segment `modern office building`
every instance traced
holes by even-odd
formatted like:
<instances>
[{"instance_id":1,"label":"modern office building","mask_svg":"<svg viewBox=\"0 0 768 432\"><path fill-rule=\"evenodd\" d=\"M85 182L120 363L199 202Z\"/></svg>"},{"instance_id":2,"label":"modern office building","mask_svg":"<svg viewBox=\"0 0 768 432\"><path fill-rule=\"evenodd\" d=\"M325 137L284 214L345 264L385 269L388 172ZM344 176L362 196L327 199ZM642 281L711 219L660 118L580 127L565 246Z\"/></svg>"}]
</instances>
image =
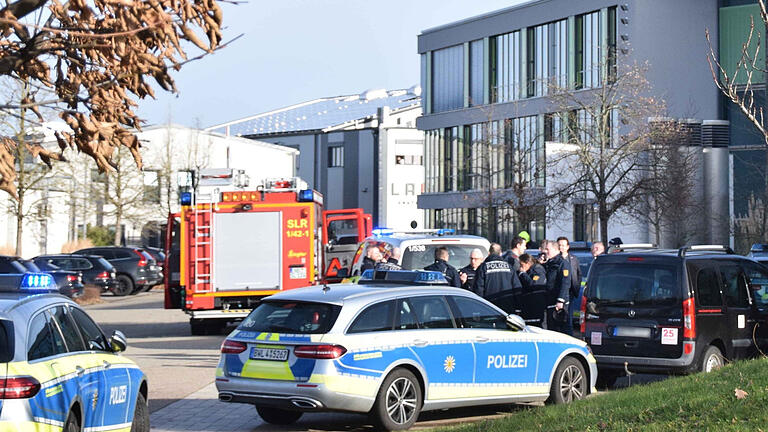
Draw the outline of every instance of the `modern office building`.
<instances>
[{"instance_id":1,"label":"modern office building","mask_svg":"<svg viewBox=\"0 0 768 432\"><path fill-rule=\"evenodd\" d=\"M692 130L688 146L700 146L701 166L696 178L706 220L695 241L729 243L730 235L728 216L745 212L744 193L756 189L765 170L746 169L748 164L766 160L752 145L758 141L743 117L718 93L706 58L711 51L704 34L708 29L715 53L732 65L749 28L749 14L760 20L756 1L698 0L536 0L423 31L418 37L421 70L423 115L417 119L417 127L425 132L426 190L418 199L419 207L428 211L427 224L432 227L452 227L464 232L490 235L504 243L523 228L529 230L536 239L561 235L577 240L597 240L597 217L589 196L576 196L556 214L545 214L544 206L531 222L523 224L507 203L515 193L510 187L517 165L504 160L497 160L492 178L483 179L483 168L472 161L473 150L490 135L515 142L515 148L525 148L532 156L524 168L528 188L545 194L549 185L545 165L549 154L558 146L551 85L587 92L600 86L615 65L643 63L654 94L666 102L668 116L680 120ZM608 237L620 236L625 241L648 241L655 238L649 226L627 215L612 216ZM496 233L488 233L484 221L497 220ZM495 190L491 206L485 197L489 188ZM729 157L729 145L735 156Z\"/></svg>"},{"instance_id":2,"label":"modern office building","mask_svg":"<svg viewBox=\"0 0 768 432\"><path fill-rule=\"evenodd\" d=\"M400 229L409 229L413 222L421 229L424 225L424 212L417 208L416 196L423 191L424 175L423 151L425 134L416 129L416 119L421 113L420 88L415 86L409 89L391 90L371 90L358 94L317 99L210 127L211 131L269 142L300 150L296 174L324 196L325 209L362 208L373 216L374 225Z\"/></svg>"}]
</instances>

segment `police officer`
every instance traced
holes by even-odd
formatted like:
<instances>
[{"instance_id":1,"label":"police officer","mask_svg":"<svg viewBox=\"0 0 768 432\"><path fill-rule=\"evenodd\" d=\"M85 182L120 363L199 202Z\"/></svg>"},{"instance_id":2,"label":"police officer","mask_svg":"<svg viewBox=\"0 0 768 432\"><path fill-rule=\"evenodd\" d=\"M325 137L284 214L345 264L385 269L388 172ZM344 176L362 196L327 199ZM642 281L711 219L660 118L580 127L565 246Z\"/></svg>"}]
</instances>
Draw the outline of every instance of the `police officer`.
<instances>
[{"instance_id":1,"label":"police officer","mask_svg":"<svg viewBox=\"0 0 768 432\"><path fill-rule=\"evenodd\" d=\"M523 288L520 298L521 312L521 316L525 319L527 323L538 326L543 326L547 303L547 285L546 272L543 266L533 257L526 253L519 257L521 267L518 274Z\"/></svg>"},{"instance_id":2,"label":"police officer","mask_svg":"<svg viewBox=\"0 0 768 432\"><path fill-rule=\"evenodd\" d=\"M435 250L435 262L425 268L425 270L432 271L438 271L443 274L450 285L456 287L461 287L461 281L457 270L447 262L450 256L448 249L444 247L440 247Z\"/></svg>"},{"instance_id":3,"label":"police officer","mask_svg":"<svg viewBox=\"0 0 768 432\"><path fill-rule=\"evenodd\" d=\"M598 241L592 244L591 250L591 254L594 259L598 258L597 257L605 252L605 247L603 243L604 242Z\"/></svg>"},{"instance_id":4,"label":"police officer","mask_svg":"<svg viewBox=\"0 0 768 432\"><path fill-rule=\"evenodd\" d=\"M519 301L518 297L522 290L522 286L516 273L512 271L511 267L507 261L501 257L502 250L500 245L496 243L491 243L489 251L489 255L485 260L478 268L476 272L474 291L477 294L487 299L509 313L515 312L519 307Z\"/></svg>"},{"instance_id":5,"label":"police officer","mask_svg":"<svg viewBox=\"0 0 768 432\"><path fill-rule=\"evenodd\" d=\"M570 294L570 301L572 302L579 297L581 286L581 282L582 276L578 258L576 256L569 254L569 250L570 246L568 238L563 236L557 238L558 248L563 258L569 262L571 268L570 279L571 277Z\"/></svg>"},{"instance_id":6,"label":"police officer","mask_svg":"<svg viewBox=\"0 0 768 432\"><path fill-rule=\"evenodd\" d=\"M477 268L483 263L484 257L482 251L475 247L470 254L470 263L459 270L460 279L462 283L462 288L472 291L476 275Z\"/></svg>"},{"instance_id":7,"label":"police officer","mask_svg":"<svg viewBox=\"0 0 768 432\"><path fill-rule=\"evenodd\" d=\"M513 271L518 272L520 269L520 265L519 256L525 253L527 242L523 237L518 236L513 239L511 246L511 250L507 253L507 260L511 267L512 267Z\"/></svg>"},{"instance_id":8,"label":"police officer","mask_svg":"<svg viewBox=\"0 0 768 432\"><path fill-rule=\"evenodd\" d=\"M560 255L558 243L554 241L545 241L548 258L544 266L546 272L547 282L547 310L545 324L547 329L561 332L572 336L572 324L568 312L571 281L570 274L571 271L569 262Z\"/></svg>"},{"instance_id":9,"label":"police officer","mask_svg":"<svg viewBox=\"0 0 768 432\"><path fill-rule=\"evenodd\" d=\"M363 272L370 269L375 269L376 265L382 260L382 255L380 250L377 245L372 244L367 246L366 255L363 259L360 271Z\"/></svg>"},{"instance_id":10,"label":"police officer","mask_svg":"<svg viewBox=\"0 0 768 432\"><path fill-rule=\"evenodd\" d=\"M384 260L376 264L375 269L376 271L399 270L403 270L399 263L401 255L401 249L395 246L390 252L390 256Z\"/></svg>"}]
</instances>

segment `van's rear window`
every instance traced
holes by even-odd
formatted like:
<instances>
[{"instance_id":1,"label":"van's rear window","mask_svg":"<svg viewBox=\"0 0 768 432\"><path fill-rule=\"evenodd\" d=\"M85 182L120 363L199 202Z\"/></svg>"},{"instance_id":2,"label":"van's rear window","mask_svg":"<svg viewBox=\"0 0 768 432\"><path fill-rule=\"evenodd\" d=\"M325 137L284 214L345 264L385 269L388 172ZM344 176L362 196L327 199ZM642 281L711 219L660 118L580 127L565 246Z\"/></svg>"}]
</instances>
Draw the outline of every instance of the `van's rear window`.
<instances>
[{"instance_id":1,"label":"van's rear window","mask_svg":"<svg viewBox=\"0 0 768 432\"><path fill-rule=\"evenodd\" d=\"M588 295L589 301L594 301L600 304L623 303L635 305L640 304L667 304L676 303L682 300L682 290L677 267L648 264L634 263L609 263L595 265L590 276L590 282L588 286Z\"/></svg>"},{"instance_id":2,"label":"van's rear window","mask_svg":"<svg viewBox=\"0 0 768 432\"><path fill-rule=\"evenodd\" d=\"M327 333L335 322L341 308L340 306L321 303L278 301L273 302L263 302L252 311L243 321L238 328L242 330L261 332L296 334L320 334Z\"/></svg>"}]
</instances>

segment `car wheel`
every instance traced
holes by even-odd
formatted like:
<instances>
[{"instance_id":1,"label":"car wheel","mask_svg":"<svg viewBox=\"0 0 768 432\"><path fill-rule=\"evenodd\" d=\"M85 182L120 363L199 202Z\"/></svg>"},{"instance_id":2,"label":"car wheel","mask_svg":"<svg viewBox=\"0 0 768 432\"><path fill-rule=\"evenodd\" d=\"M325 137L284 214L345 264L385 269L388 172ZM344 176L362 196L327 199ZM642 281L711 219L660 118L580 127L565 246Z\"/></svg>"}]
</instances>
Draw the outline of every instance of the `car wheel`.
<instances>
[{"instance_id":1,"label":"car wheel","mask_svg":"<svg viewBox=\"0 0 768 432\"><path fill-rule=\"evenodd\" d=\"M117 283L113 291L114 295L119 296L125 296L132 293L134 289L134 284L132 280L129 276L120 274L116 276Z\"/></svg>"},{"instance_id":2,"label":"car wheel","mask_svg":"<svg viewBox=\"0 0 768 432\"><path fill-rule=\"evenodd\" d=\"M70 412L63 427L62 432L80 432L80 426L78 418L73 414L75 413Z\"/></svg>"},{"instance_id":3,"label":"car wheel","mask_svg":"<svg viewBox=\"0 0 768 432\"><path fill-rule=\"evenodd\" d=\"M384 381L378 393L372 412L374 421L380 429L391 431L409 429L417 421L422 405L422 393L420 385L413 373L405 369L400 368L394 370Z\"/></svg>"},{"instance_id":4,"label":"car wheel","mask_svg":"<svg viewBox=\"0 0 768 432\"><path fill-rule=\"evenodd\" d=\"M290 411L272 407L258 406L257 404L256 408L259 415L265 422L277 425L287 425L295 423L303 414L301 411Z\"/></svg>"},{"instance_id":5,"label":"car wheel","mask_svg":"<svg viewBox=\"0 0 768 432\"><path fill-rule=\"evenodd\" d=\"M572 357L566 357L561 362L556 369L551 386L550 395L548 402L556 404L570 403L575 400L579 400L585 397L587 393L589 384L583 367L579 361Z\"/></svg>"},{"instance_id":6,"label":"car wheel","mask_svg":"<svg viewBox=\"0 0 768 432\"><path fill-rule=\"evenodd\" d=\"M717 369L721 368L724 364L724 358L719 348L713 346L709 346L703 355L701 364L700 371L705 372L710 372Z\"/></svg>"},{"instance_id":7,"label":"car wheel","mask_svg":"<svg viewBox=\"0 0 768 432\"><path fill-rule=\"evenodd\" d=\"M148 408L146 399L140 392L137 398L135 411L131 427L131 432L150 432L150 421Z\"/></svg>"}]
</instances>

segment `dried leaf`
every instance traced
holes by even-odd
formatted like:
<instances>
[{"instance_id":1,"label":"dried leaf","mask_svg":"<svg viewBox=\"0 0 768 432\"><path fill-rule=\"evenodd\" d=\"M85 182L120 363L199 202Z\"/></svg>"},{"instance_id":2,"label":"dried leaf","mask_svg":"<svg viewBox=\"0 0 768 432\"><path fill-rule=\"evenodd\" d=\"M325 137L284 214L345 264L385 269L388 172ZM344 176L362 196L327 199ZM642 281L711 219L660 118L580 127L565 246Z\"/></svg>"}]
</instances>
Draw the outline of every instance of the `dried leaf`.
<instances>
[{"instance_id":1,"label":"dried leaf","mask_svg":"<svg viewBox=\"0 0 768 432\"><path fill-rule=\"evenodd\" d=\"M738 388L737 387L734 391L735 397L738 399L745 399L748 395L749 394L745 391Z\"/></svg>"}]
</instances>

